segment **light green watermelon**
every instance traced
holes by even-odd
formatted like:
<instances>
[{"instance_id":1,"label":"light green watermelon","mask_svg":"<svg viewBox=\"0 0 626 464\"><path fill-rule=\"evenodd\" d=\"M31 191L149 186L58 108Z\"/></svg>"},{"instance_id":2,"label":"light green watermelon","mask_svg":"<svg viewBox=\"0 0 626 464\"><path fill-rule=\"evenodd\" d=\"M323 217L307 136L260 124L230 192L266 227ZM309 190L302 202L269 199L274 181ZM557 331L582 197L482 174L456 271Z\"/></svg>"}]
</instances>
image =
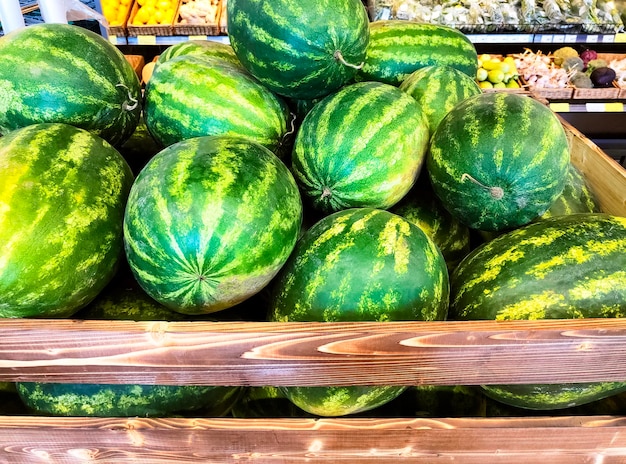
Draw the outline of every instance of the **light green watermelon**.
<instances>
[{"instance_id":1,"label":"light green watermelon","mask_svg":"<svg viewBox=\"0 0 626 464\"><path fill-rule=\"evenodd\" d=\"M123 252L122 226L126 200L134 178L130 168L118 151L103 139L85 130L61 123L40 123L15 130L0 138L0 279L0 317L68 317L93 300L112 278Z\"/></svg>"}]
</instances>

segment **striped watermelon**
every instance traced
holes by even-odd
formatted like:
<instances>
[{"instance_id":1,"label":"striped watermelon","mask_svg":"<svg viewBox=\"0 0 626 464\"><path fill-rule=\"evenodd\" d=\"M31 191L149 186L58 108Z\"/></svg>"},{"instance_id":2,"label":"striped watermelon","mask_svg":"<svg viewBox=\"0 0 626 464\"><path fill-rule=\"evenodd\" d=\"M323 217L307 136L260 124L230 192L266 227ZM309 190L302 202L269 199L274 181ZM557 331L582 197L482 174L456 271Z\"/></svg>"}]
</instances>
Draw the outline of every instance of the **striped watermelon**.
<instances>
[{"instance_id":1,"label":"striped watermelon","mask_svg":"<svg viewBox=\"0 0 626 464\"><path fill-rule=\"evenodd\" d=\"M208 136L193 138L174 144L155 155L139 174L131 190L124 220L124 233L126 253L131 268L138 282L151 297L173 310L188 314L210 313L233 306L261 290L274 276L287 259L295 244L302 220L302 203L295 181L285 165L267 149L247 139L228 136Z\"/></svg>"},{"instance_id":2,"label":"striped watermelon","mask_svg":"<svg viewBox=\"0 0 626 464\"><path fill-rule=\"evenodd\" d=\"M558 216L540 221L501 235L473 252L463 260L452 275L453 289L451 312L456 319L496 319L501 320L591 317L626 317L626 219L599 213L581 213L576 215Z\"/></svg>"},{"instance_id":3,"label":"striped watermelon","mask_svg":"<svg viewBox=\"0 0 626 464\"><path fill-rule=\"evenodd\" d=\"M449 271L453 270L456 266L470 251L470 229L459 221L446 210L427 183L419 181L414 188L397 204L392 207L390 211L403 217L423 230L434 242L439 248L446 262Z\"/></svg>"},{"instance_id":4,"label":"striped watermelon","mask_svg":"<svg viewBox=\"0 0 626 464\"><path fill-rule=\"evenodd\" d=\"M418 69L433 65L443 65L452 67L474 78L478 69L478 56L474 45L463 33L456 29L442 25L402 20L391 19L371 22L369 30L370 36L364 65L355 78L361 81L374 80L398 86L405 78Z\"/></svg>"},{"instance_id":5,"label":"striped watermelon","mask_svg":"<svg viewBox=\"0 0 626 464\"><path fill-rule=\"evenodd\" d=\"M539 219L544 219L550 217L580 213L585 213L600 212L600 208L594 193L590 188L581 172L573 165L573 164L569 164L567 176L562 194L554 201L550 207Z\"/></svg>"},{"instance_id":6,"label":"striped watermelon","mask_svg":"<svg viewBox=\"0 0 626 464\"><path fill-rule=\"evenodd\" d=\"M169 417L173 414L188 411L200 411L204 417L217 417L226 415L241 393L241 387L216 386L108 384L72 384L27 382L18 382L16 385L18 393L26 406L35 412L49 415L60 416L132 417Z\"/></svg>"},{"instance_id":7,"label":"striped watermelon","mask_svg":"<svg viewBox=\"0 0 626 464\"><path fill-rule=\"evenodd\" d=\"M311 99L323 96L337 90L352 79L365 58L369 35L368 18L364 5L360 0L276 0L269 2L261 0L228 0L227 5L227 28L231 44L244 67L270 89L279 94L296 99Z\"/></svg>"},{"instance_id":8,"label":"striped watermelon","mask_svg":"<svg viewBox=\"0 0 626 464\"><path fill-rule=\"evenodd\" d=\"M452 274L450 318L460 320L491 319L499 320L626 317L626 218L599 213L582 213L549 218L501 235L475 250L462 261ZM488 395L508 404L535 409L549 409L573 406L596 400L626 389L625 382L602 382L576 385L504 385L484 386Z\"/></svg>"},{"instance_id":9,"label":"striped watermelon","mask_svg":"<svg viewBox=\"0 0 626 464\"><path fill-rule=\"evenodd\" d=\"M436 320L445 320L448 303L448 276L445 262L436 246L420 228L401 217L383 210L371 208L351 208L325 216L303 234L291 256L272 285L273 293L269 312L271 321L327 321L331 322L352 321ZM355 387L288 387L280 389L288 398L305 411L318 415L329 416L352 414L377 407L397 397L406 388L397 386Z\"/></svg>"},{"instance_id":10,"label":"striped watermelon","mask_svg":"<svg viewBox=\"0 0 626 464\"><path fill-rule=\"evenodd\" d=\"M67 24L43 23L12 31L0 40L0 54L2 61L0 68L0 134L35 123L54 122L66 123L88 130L115 145L120 145L130 137L138 123L141 112L141 87L136 73L120 51L100 35L81 27Z\"/></svg>"},{"instance_id":11,"label":"striped watermelon","mask_svg":"<svg viewBox=\"0 0 626 464\"><path fill-rule=\"evenodd\" d=\"M434 190L446 208L462 222L472 228L490 231L509 229L526 224L545 212L563 191L570 161L568 141L559 119L548 107L529 97L511 93L493 92L473 96L456 105L441 121L431 139L427 167Z\"/></svg>"},{"instance_id":12,"label":"striped watermelon","mask_svg":"<svg viewBox=\"0 0 626 464\"><path fill-rule=\"evenodd\" d=\"M399 88L417 100L421 107L429 123L430 135L434 132L440 121L459 102L469 97L483 93L474 78L452 67L443 65L433 65L421 68L413 72L400 84Z\"/></svg>"},{"instance_id":13,"label":"striped watermelon","mask_svg":"<svg viewBox=\"0 0 626 464\"><path fill-rule=\"evenodd\" d=\"M91 301L105 286L114 274L123 250L122 237L122 224L126 199L133 180L131 170L118 151L101 138L86 131L63 123L40 123L15 130L0 138L0 253L0 317L68 317Z\"/></svg>"},{"instance_id":14,"label":"striped watermelon","mask_svg":"<svg viewBox=\"0 0 626 464\"><path fill-rule=\"evenodd\" d=\"M192 55L183 55L169 60L156 67L146 87L145 100L145 118L147 127L155 139L164 146L194 137L212 135L235 135L247 137L273 151L278 152L287 131L289 111L285 103L239 67L230 64L221 59Z\"/></svg>"},{"instance_id":15,"label":"striped watermelon","mask_svg":"<svg viewBox=\"0 0 626 464\"><path fill-rule=\"evenodd\" d=\"M175 57L183 55L195 55L204 56L221 59L233 65L242 67L231 45L211 40L189 40L174 44L165 49L158 57L156 64L158 65Z\"/></svg>"},{"instance_id":16,"label":"striped watermelon","mask_svg":"<svg viewBox=\"0 0 626 464\"><path fill-rule=\"evenodd\" d=\"M400 200L413 185L425 159L428 140L428 124L418 103L411 97L394 86L376 82L363 82L346 86L336 93L326 97L307 114L297 134L292 155L292 169L305 197L320 211L330 212L351 207L363 207L388 208Z\"/></svg>"}]
</instances>

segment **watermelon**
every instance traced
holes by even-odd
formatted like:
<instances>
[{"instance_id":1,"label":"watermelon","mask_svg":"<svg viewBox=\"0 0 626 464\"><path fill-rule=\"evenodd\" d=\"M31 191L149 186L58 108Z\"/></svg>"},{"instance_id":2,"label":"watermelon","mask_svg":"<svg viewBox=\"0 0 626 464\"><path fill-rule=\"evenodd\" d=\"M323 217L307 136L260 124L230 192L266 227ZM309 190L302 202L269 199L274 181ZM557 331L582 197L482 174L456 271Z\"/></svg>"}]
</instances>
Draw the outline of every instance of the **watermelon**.
<instances>
[{"instance_id":1,"label":"watermelon","mask_svg":"<svg viewBox=\"0 0 626 464\"><path fill-rule=\"evenodd\" d=\"M328 213L351 207L371 207L385 209L397 203L411 188L425 160L428 141L428 124L418 103L411 97L394 86L377 82L362 82L346 86L336 93L328 96L314 106L304 119L297 134L292 155L292 170L304 196L317 210Z\"/></svg>"},{"instance_id":2,"label":"watermelon","mask_svg":"<svg viewBox=\"0 0 626 464\"><path fill-rule=\"evenodd\" d=\"M311 415L296 406L282 394L280 388L271 386L263 386L259 387L245 387L241 396L232 408L231 413L235 418L273 418L296 417L308 417Z\"/></svg>"},{"instance_id":3,"label":"watermelon","mask_svg":"<svg viewBox=\"0 0 626 464\"><path fill-rule=\"evenodd\" d=\"M447 211L426 183L416 183L415 187L397 204L392 207L390 211L403 217L419 227L433 240L440 250L446 262L449 271L453 270L456 266L471 250L470 235L470 229L459 221Z\"/></svg>"},{"instance_id":4,"label":"watermelon","mask_svg":"<svg viewBox=\"0 0 626 464\"><path fill-rule=\"evenodd\" d=\"M511 229L528 223L545 212L563 191L570 161L568 142L564 129L556 115L548 107L529 97L513 93L493 92L469 97L458 104L443 118L432 136L427 161L427 170L435 192L447 209L462 222L471 228L489 231Z\"/></svg>"},{"instance_id":5,"label":"watermelon","mask_svg":"<svg viewBox=\"0 0 626 464\"><path fill-rule=\"evenodd\" d=\"M287 97L299 99L311 99L330 94L352 80L365 58L369 35L367 11L360 0L275 0L271 2L256 0L228 0L227 5L227 26L230 42L242 65L272 91Z\"/></svg>"},{"instance_id":6,"label":"watermelon","mask_svg":"<svg viewBox=\"0 0 626 464\"><path fill-rule=\"evenodd\" d=\"M542 216L538 219L543 219L551 217L571 214L601 212L600 208L594 193L587 184L586 180L582 174L574 165L570 163L563 191Z\"/></svg>"},{"instance_id":7,"label":"watermelon","mask_svg":"<svg viewBox=\"0 0 626 464\"><path fill-rule=\"evenodd\" d=\"M24 404L33 411L42 414L60 416L133 417L167 417L187 411L201 411L206 416L225 416L241 394L241 387L215 386L203 386L100 384L90 384L23 382L18 382L16 386L19 395Z\"/></svg>"},{"instance_id":8,"label":"watermelon","mask_svg":"<svg viewBox=\"0 0 626 464\"><path fill-rule=\"evenodd\" d=\"M0 54L2 61L0 74L0 133L5 134L9 131L37 123L54 122L70 124L87 130L105 139L113 145L120 145L131 136L139 120L142 107L142 94L138 77L130 64L119 50L100 35L81 27L67 24L43 23L12 31L0 40Z\"/></svg>"},{"instance_id":9,"label":"watermelon","mask_svg":"<svg viewBox=\"0 0 626 464\"><path fill-rule=\"evenodd\" d=\"M157 58L156 65L162 64L164 62L181 55L195 55L204 56L221 59L233 65L242 67L231 45L211 40L188 40L171 45L164 50Z\"/></svg>"},{"instance_id":10,"label":"watermelon","mask_svg":"<svg viewBox=\"0 0 626 464\"><path fill-rule=\"evenodd\" d=\"M156 67L146 87L145 100L145 122L152 136L164 147L193 137L212 135L235 135L247 137L273 151L278 151L286 133L289 119L289 109L283 101L240 68L219 59L195 55L182 55L164 62Z\"/></svg>"},{"instance_id":11,"label":"watermelon","mask_svg":"<svg viewBox=\"0 0 626 464\"><path fill-rule=\"evenodd\" d=\"M475 47L468 37L457 29L442 25L403 20L390 19L371 22L369 29L369 41L364 66L358 71L356 79L360 81L378 81L393 85L400 85L405 78L415 71L426 66L437 65L450 66L474 78L478 69L478 57Z\"/></svg>"},{"instance_id":12,"label":"watermelon","mask_svg":"<svg viewBox=\"0 0 626 464\"><path fill-rule=\"evenodd\" d=\"M473 251L460 263L451 276L451 295L450 318L460 320L490 319L497 320L626 317L626 218L600 213L581 213L544 219L501 235ZM612 394L626 388L626 381L557 386L535 385L518 386L498 385L485 387L488 394L504 402L521 407L548 409L578 405Z\"/></svg>"},{"instance_id":13,"label":"watermelon","mask_svg":"<svg viewBox=\"0 0 626 464\"><path fill-rule=\"evenodd\" d=\"M440 121L458 103L471 96L480 94L482 91L474 78L452 67L444 65L433 65L421 68L413 72L400 84L399 88L417 100L421 107L429 123L430 135L434 132Z\"/></svg>"},{"instance_id":14,"label":"watermelon","mask_svg":"<svg viewBox=\"0 0 626 464\"><path fill-rule=\"evenodd\" d=\"M262 146L245 138L229 136L206 136L193 138L174 144L155 155L138 175L130 193L124 220L124 234L126 255L135 278L148 295L169 308L187 314L203 314L225 309L243 301L261 290L277 273L295 246L302 220L302 201L293 176L279 158Z\"/></svg>"},{"instance_id":15,"label":"watermelon","mask_svg":"<svg viewBox=\"0 0 626 464\"><path fill-rule=\"evenodd\" d=\"M133 179L131 170L118 151L103 139L85 130L61 123L40 123L17 129L0 138L0 241L3 245L0 249L0 317L68 317L93 300L112 278L123 252L122 230L124 210Z\"/></svg>"},{"instance_id":16,"label":"watermelon","mask_svg":"<svg viewBox=\"0 0 626 464\"><path fill-rule=\"evenodd\" d=\"M422 230L402 217L383 210L371 208L351 208L325 216L302 235L289 259L272 284L273 296L270 302L269 319L273 321L325 321L330 322L353 321L441 320L446 318L448 300L448 276L445 262L438 248ZM377 407L392 400L404 391L404 386L354 386L350 387L286 387L281 389L284 395L305 411L318 415L329 416L352 414Z\"/></svg>"}]
</instances>

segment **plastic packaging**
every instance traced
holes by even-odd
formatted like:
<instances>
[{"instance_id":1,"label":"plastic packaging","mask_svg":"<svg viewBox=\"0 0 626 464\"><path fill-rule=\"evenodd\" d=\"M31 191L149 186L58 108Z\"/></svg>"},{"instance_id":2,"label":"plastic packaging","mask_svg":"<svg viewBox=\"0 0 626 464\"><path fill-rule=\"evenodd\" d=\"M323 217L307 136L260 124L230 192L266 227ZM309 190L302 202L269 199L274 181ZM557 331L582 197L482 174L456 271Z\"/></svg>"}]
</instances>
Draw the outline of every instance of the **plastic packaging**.
<instances>
[{"instance_id":1,"label":"plastic packaging","mask_svg":"<svg viewBox=\"0 0 626 464\"><path fill-rule=\"evenodd\" d=\"M25 22L21 10L19 0L0 0L0 20L4 34L6 34L11 31L25 27Z\"/></svg>"}]
</instances>

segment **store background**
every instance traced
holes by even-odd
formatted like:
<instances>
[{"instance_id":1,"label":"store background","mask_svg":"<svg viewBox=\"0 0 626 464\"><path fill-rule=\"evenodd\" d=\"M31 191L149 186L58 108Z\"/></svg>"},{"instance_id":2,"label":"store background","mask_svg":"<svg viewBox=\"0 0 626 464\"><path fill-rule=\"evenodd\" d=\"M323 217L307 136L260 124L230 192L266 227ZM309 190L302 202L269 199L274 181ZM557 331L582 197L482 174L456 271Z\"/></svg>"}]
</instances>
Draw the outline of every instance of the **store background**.
<instances>
[{"instance_id":1,"label":"store background","mask_svg":"<svg viewBox=\"0 0 626 464\"><path fill-rule=\"evenodd\" d=\"M623 27L619 28L608 25L599 34L589 33L572 33L569 27L561 29L557 28L537 31L533 34L518 34L516 30L474 31L470 28L464 30L474 43L479 53L495 53L504 55L523 52L526 48L547 53L565 45L571 45L581 49L592 48L599 52L626 54L626 32ZM599 100L588 101L578 100L550 100L551 105L565 103L567 109L553 105L561 116L584 134L622 165L626 167L626 101L622 100L615 101ZM174 42L187 39L176 36L157 38L155 45L138 44L127 41L118 41L117 45L124 54L142 55L149 61ZM36 0L20 0L27 26L43 22ZM416 0L382 2L377 0L363 1L370 10L374 9L383 17L386 12L382 4L392 5L417 3ZM100 33L107 34L97 21L76 21L77 24ZM623 22L626 22L626 0L614 0L615 6ZM98 11L100 5L98 0L80 0L88 7ZM424 0L432 4L444 2ZM4 33L0 25L0 37ZM212 39L224 40L224 37Z\"/></svg>"}]
</instances>

